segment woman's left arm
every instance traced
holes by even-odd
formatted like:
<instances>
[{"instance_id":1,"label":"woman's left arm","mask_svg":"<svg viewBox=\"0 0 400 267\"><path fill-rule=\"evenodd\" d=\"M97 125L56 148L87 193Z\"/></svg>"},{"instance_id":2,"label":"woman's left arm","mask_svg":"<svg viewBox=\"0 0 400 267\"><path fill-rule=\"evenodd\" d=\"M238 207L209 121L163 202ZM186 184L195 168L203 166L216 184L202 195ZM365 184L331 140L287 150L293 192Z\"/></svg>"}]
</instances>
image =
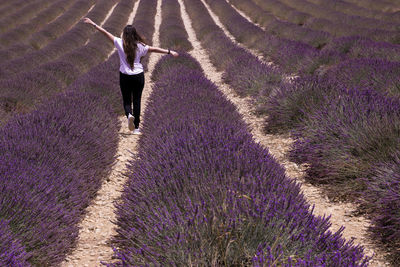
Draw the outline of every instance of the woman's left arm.
<instances>
[{"instance_id":1,"label":"woman's left arm","mask_svg":"<svg viewBox=\"0 0 400 267\"><path fill-rule=\"evenodd\" d=\"M168 49L164 49L162 48L149 46L148 52L153 52L166 54L170 54L175 57L179 56L179 54L175 51Z\"/></svg>"},{"instance_id":2,"label":"woman's left arm","mask_svg":"<svg viewBox=\"0 0 400 267\"><path fill-rule=\"evenodd\" d=\"M113 44L114 42L114 40L115 36L110 33L100 26L95 23L89 18L84 18L83 22L89 24L93 25L96 29L103 33Z\"/></svg>"}]
</instances>

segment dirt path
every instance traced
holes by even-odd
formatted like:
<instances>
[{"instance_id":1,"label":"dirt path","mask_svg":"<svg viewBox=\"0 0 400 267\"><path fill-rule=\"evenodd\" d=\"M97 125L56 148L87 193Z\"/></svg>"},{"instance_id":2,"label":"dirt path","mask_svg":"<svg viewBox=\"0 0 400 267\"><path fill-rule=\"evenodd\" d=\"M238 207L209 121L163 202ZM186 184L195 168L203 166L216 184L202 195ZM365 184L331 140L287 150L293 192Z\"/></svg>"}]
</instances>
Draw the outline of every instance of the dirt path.
<instances>
[{"instance_id":1,"label":"dirt path","mask_svg":"<svg viewBox=\"0 0 400 267\"><path fill-rule=\"evenodd\" d=\"M123 174L127 171L126 165L137 152L136 149L138 139L141 136L134 135L128 130L126 117L122 115L119 119L122 125L119 134L119 142L116 162L108 178L103 183L101 188L98 192L96 197L87 209L86 215L80 225L79 239L76 248L72 254L68 256L61 266L66 267L84 267L101 266L100 261L111 262L113 251L109 244L112 236L116 235L115 225L111 222L116 220L114 202L118 201L122 193L123 187L128 178ZM160 55L155 54L151 54L149 60L148 71L145 75L146 82L142 97L142 113L145 111L148 98L152 90L152 85L150 75ZM161 22L161 1L159 0L155 20L155 31L153 37L153 45L159 46L159 26ZM132 13L128 21L132 22L140 1L136 2Z\"/></svg>"},{"instance_id":2,"label":"dirt path","mask_svg":"<svg viewBox=\"0 0 400 267\"><path fill-rule=\"evenodd\" d=\"M348 240L354 239L355 244L360 244L364 246L367 255L372 256L379 251L367 236L367 228L370 222L362 216L354 217L350 214L357 208L352 203L332 203L325 197L319 189L311 185L305 183L303 179L304 175L304 166L300 166L288 160L287 155L293 140L287 136L277 135L267 135L263 133L262 126L265 120L254 115L254 109L250 102L250 98L241 98L226 84L222 81L222 72L218 72L211 62L207 53L202 47L196 36L189 17L184 6L183 0L179 0L183 20L191 42L194 48L191 53L201 64L208 78L216 84L230 101L235 104L239 112L247 123L255 141L267 148L277 161L285 167L287 175L292 178L296 179L300 182L302 191L310 205L315 205L314 213L317 215L331 215L331 231L337 231L343 224L346 227L342 235ZM369 266L389 266L383 259L382 253L375 255ZM205 5L216 22L218 21L214 13L210 12L208 5ZM227 34L226 29L221 27ZM220 23L216 24L221 26ZM204 0L200 0L204 3Z\"/></svg>"},{"instance_id":3,"label":"dirt path","mask_svg":"<svg viewBox=\"0 0 400 267\"><path fill-rule=\"evenodd\" d=\"M204 0L200 0L207 8L216 25L222 29L225 34L231 41L235 43L240 47L245 48L243 49L247 50L257 57L260 60L264 62L269 65L273 64L271 63L273 62L268 61L262 54L255 50L247 47L240 43L237 43L235 38L226 28L215 14L216 13L212 12L208 5Z\"/></svg>"}]
</instances>

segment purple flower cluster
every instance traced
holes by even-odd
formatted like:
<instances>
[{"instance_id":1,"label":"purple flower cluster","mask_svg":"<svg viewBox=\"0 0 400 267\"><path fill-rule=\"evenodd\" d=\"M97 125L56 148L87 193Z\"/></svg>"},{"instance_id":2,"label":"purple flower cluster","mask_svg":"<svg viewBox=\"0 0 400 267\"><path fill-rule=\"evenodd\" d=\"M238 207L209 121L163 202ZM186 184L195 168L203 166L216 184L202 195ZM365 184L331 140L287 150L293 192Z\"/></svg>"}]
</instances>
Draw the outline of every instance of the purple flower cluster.
<instances>
[{"instance_id":1,"label":"purple flower cluster","mask_svg":"<svg viewBox=\"0 0 400 267\"><path fill-rule=\"evenodd\" d=\"M336 38L325 47L324 46L324 50L338 51L338 52L346 54L349 58L368 58L381 59L389 61L400 61L400 45L396 44L392 44L385 42L377 42L367 38L358 36L350 36L348 37Z\"/></svg>"},{"instance_id":2,"label":"purple flower cluster","mask_svg":"<svg viewBox=\"0 0 400 267\"><path fill-rule=\"evenodd\" d=\"M103 179L107 176L113 163L118 142L118 131L119 125L114 108L109 102L119 100L118 76L114 69L118 67L118 59L115 55L111 60L95 68L89 73L83 76L70 86L66 92L58 94L45 104L41 105L31 113L13 117L0 131L0 151L0 181L0 216L2 222L0 229L8 232L10 243L4 239L0 244L0 260L23 260L22 266L27 266L26 261L34 265L43 266L59 264L73 246L78 233L77 225L84 210L99 188ZM109 75L114 70L115 75Z\"/></svg>"},{"instance_id":3,"label":"purple flower cluster","mask_svg":"<svg viewBox=\"0 0 400 267\"><path fill-rule=\"evenodd\" d=\"M162 57L157 63L157 68L154 69L152 73L151 79L154 81L160 80L162 75L165 73L170 72L175 69L179 69L184 65L186 69L195 70L201 72L203 71L201 66L199 62L194 60L193 59L193 58L186 53L182 53L176 58L172 61L167 58L169 57ZM161 35L163 34L162 32Z\"/></svg>"},{"instance_id":4,"label":"purple flower cluster","mask_svg":"<svg viewBox=\"0 0 400 267\"><path fill-rule=\"evenodd\" d=\"M317 48L323 47L331 38L330 34L324 32L302 27L298 24L286 21L281 20L276 18L271 14L262 9L251 0L235 0L229 2L239 9L246 12L255 22L259 21L263 22L262 25L264 30L273 35L276 35L282 38L285 38L297 41L303 42Z\"/></svg>"},{"instance_id":5,"label":"purple flower cluster","mask_svg":"<svg viewBox=\"0 0 400 267\"><path fill-rule=\"evenodd\" d=\"M296 79L289 83L281 84L279 88L273 96L266 99L257 105L258 113L269 115L266 119L265 130L268 133L284 133L300 126L304 118L315 110L318 110L325 102L327 98L336 93L335 84L331 83L327 83L325 78L314 76L304 76Z\"/></svg>"},{"instance_id":6,"label":"purple flower cluster","mask_svg":"<svg viewBox=\"0 0 400 267\"><path fill-rule=\"evenodd\" d=\"M30 254L26 252L24 247L21 244L21 243L12 233L9 226L9 222L4 221L0 219L0 266L14 266L18 267L31 266L27 260L30 256Z\"/></svg>"},{"instance_id":7,"label":"purple flower cluster","mask_svg":"<svg viewBox=\"0 0 400 267\"><path fill-rule=\"evenodd\" d=\"M373 223L374 223L371 229L375 238L382 241L388 247L391 252L393 263L399 262L400 258L398 251L400 243L400 218L399 214L400 206L400 154L398 151L392 158L391 160L381 164L375 169L374 174L367 182L369 188L368 195L365 199L367 206L374 209Z\"/></svg>"},{"instance_id":8,"label":"purple flower cluster","mask_svg":"<svg viewBox=\"0 0 400 267\"><path fill-rule=\"evenodd\" d=\"M388 94L394 96L400 96L400 62L389 62L385 60L363 58L361 59L357 59L345 60L331 68L326 74L330 79L334 81L342 88L368 88L376 90L384 94Z\"/></svg>"},{"instance_id":9,"label":"purple flower cluster","mask_svg":"<svg viewBox=\"0 0 400 267\"><path fill-rule=\"evenodd\" d=\"M390 61L395 61L400 62L400 44L392 44L384 42L375 42L367 39L360 41L357 45L353 46L349 52L351 57L359 58L361 57L365 58L369 58L382 59Z\"/></svg>"},{"instance_id":10,"label":"purple flower cluster","mask_svg":"<svg viewBox=\"0 0 400 267\"><path fill-rule=\"evenodd\" d=\"M162 21L160 27L160 42L163 47L168 47L172 49L177 50L187 51L193 48L190 42L182 20L180 10L180 6L177 0L163 0L161 8L162 8Z\"/></svg>"},{"instance_id":11,"label":"purple flower cluster","mask_svg":"<svg viewBox=\"0 0 400 267\"><path fill-rule=\"evenodd\" d=\"M359 57L383 59L394 61L398 61L399 49L399 45L388 43L390 41L397 43L395 35L383 30L370 30L361 37L362 32L358 29L354 29L350 28L346 25L337 25L323 18L314 18L308 14L303 20L299 21L289 14L293 12L293 8L285 5L275 0L253 0L254 2L247 0L243 1L230 1L241 9L245 8L246 13L251 16L255 21L258 17L254 13L261 13L267 11L271 12L278 17L287 21L274 20L268 19L269 23L265 28L266 32L294 41L300 41L318 48L324 47L321 53L310 60L306 60L302 65L303 69L294 68L293 70L298 70L313 73L322 65L332 65L339 61L343 58L342 52L351 57ZM324 29L334 35L345 36L340 38L333 39L325 33L320 31ZM272 50L265 54L278 55L274 58L281 59L281 54L275 52ZM253 3L251 10L247 11L250 7L244 7L246 1ZM282 53L291 56L290 52L296 54L296 50L292 49L289 53ZM327 2L332 2L323 0L313 0L318 3ZM308 23L310 25L314 25L313 29L303 25ZM271 47L271 43L277 43L276 39L274 42L269 41L269 47ZM334 6L340 5L342 2L336 2ZM337 33L337 31L348 31L345 33ZM303 54L300 49L297 54ZM333 6L333 4L326 3L326 5ZM257 48L262 51L262 47ZM280 61L276 63L282 64ZM386 14L385 18L389 17ZM279 51L280 46L277 46ZM225 15L219 14L223 17ZM338 22L343 24L342 21Z\"/></svg>"},{"instance_id":12,"label":"purple flower cluster","mask_svg":"<svg viewBox=\"0 0 400 267\"><path fill-rule=\"evenodd\" d=\"M306 162L310 164L307 178L312 181L333 185L331 190L337 196L352 200L362 197L365 190L365 182L361 177L371 177L375 165L371 162L388 162L396 152L400 150L399 144L400 136L399 122L400 118L400 104L398 99L390 99L373 90L343 89L338 92L336 97L329 97L320 108L307 115L299 128L295 129L295 135L297 139L291 156L298 162Z\"/></svg>"},{"instance_id":13,"label":"purple flower cluster","mask_svg":"<svg viewBox=\"0 0 400 267\"><path fill-rule=\"evenodd\" d=\"M129 181L124 190L121 203L117 205L117 215L118 235L115 239L116 253L119 263L107 264L111 266L122 266L167 265L175 266L196 265L206 266L213 265L239 266L243 265L266 266L276 264L287 266L366 266L368 260L362 255L362 248L344 240L341 236L341 230L335 233L328 232L329 222L328 218L315 217L300 192L299 185L285 176L284 170L265 149L255 142L233 104L228 101L213 83L206 79L201 72L182 66L165 70L155 85L153 93L144 116L147 123L143 127L144 134L139 143L139 156L129 165ZM169 57L159 62L163 65L176 60Z\"/></svg>"}]
</instances>

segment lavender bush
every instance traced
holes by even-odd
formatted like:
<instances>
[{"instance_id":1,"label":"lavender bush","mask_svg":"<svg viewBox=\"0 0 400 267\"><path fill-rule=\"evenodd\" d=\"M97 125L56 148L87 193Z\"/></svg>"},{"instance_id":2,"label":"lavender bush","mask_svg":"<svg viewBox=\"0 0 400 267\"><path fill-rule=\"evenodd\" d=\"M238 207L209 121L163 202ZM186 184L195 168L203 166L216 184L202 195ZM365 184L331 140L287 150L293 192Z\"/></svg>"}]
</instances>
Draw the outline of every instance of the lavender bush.
<instances>
[{"instance_id":1,"label":"lavender bush","mask_svg":"<svg viewBox=\"0 0 400 267\"><path fill-rule=\"evenodd\" d=\"M396 34L397 25L396 23L386 22L380 20L352 15L347 15L343 13L336 11L332 9L327 5L322 4L318 5L305 0L280 0L289 6L298 10L309 14L317 18L323 18L328 20L334 23L343 23L349 27L360 28L366 31L369 29L377 29L388 30L393 31L393 34Z\"/></svg>"},{"instance_id":2,"label":"lavender bush","mask_svg":"<svg viewBox=\"0 0 400 267\"><path fill-rule=\"evenodd\" d=\"M192 45L189 40L182 20L180 10L180 6L177 0L163 0L161 8L162 8L162 21L160 27L160 42L163 47L168 47L175 50L180 50L187 51L193 49ZM168 32L168 34L164 33Z\"/></svg>"},{"instance_id":3,"label":"lavender bush","mask_svg":"<svg viewBox=\"0 0 400 267\"><path fill-rule=\"evenodd\" d=\"M281 1L277 0L252 0L257 6L263 10L270 12L277 18L291 22L301 26L305 24L310 17L310 15L299 11L284 4Z\"/></svg>"},{"instance_id":4,"label":"lavender bush","mask_svg":"<svg viewBox=\"0 0 400 267\"><path fill-rule=\"evenodd\" d=\"M179 56L172 61L167 58L169 57L162 57L157 63L157 68L154 69L150 78L154 81L160 80L162 75L165 73L169 73L170 72L174 69L181 68L182 65L184 65L186 69L195 70L201 72L203 71L201 66L199 62L194 60L193 59L193 58L186 53L179 51L181 52ZM165 33L160 33L160 35L167 34L167 32Z\"/></svg>"},{"instance_id":5,"label":"lavender bush","mask_svg":"<svg viewBox=\"0 0 400 267\"><path fill-rule=\"evenodd\" d=\"M8 225L8 222L0 220L0 237L1 235L0 244L0 262L1 266L15 266L17 267L30 266L29 262L27 261L30 256L29 253L26 253L25 248L22 246L20 241L13 236Z\"/></svg>"},{"instance_id":6,"label":"lavender bush","mask_svg":"<svg viewBox=\"0 0 400 267\"><path fill-rule=\"evenodd\" d=\"M228 30L235 38L238 42L243 43L250 46L257 41L258 37L265 34L263 30L252 23L248 21L238 13L224 0L221 1L217 0L206 0L211 9L216 13L221 21ZM236 23L227 23L228 21L230 22L234 21Z\"/></svg>"},{"instance_id":7,"label":"lavender bush","mask_svg":"<svg viewBox=\"0 0 400 267\"><path fill-rule=\"evenodd\" d=\"M398 249L400 242L400 215L398 211L400 210L400 153L396 151L391 160L381 164L377 167L371 179L367 180L367 184L369 191L367 195L364 199L367 208L373 209L374 213L372 215L373 221L373 225L371 228L373 235L376 239L382 241L388 248L391 253L391 258L393 265L400 261L400 253Z\"/></svg>"},{"instance_id":8,"label":"lavender bush","mask_svg":"<svg viewBox=\"0 0 400 267\"><path fill-rule=\"evenodd\" d=\"M52 21L62 14L69 7L73 4L75 0L59 0L41 12L35 17L25 23L19 25L12 30L5 33L0 36L0 47L3 49L13 44L19 44L27 39L31 35L36 31L40 30L43 26Z\"/></svg>"},{"instance_id":9,"label":"lavender bush","mask_svg":"<svg viewBox=\"0 0 400 267\"><path fill-rule=\"evenodd\" d=\"M323 107L326 102L326 100L338 94L335 84L326 82L326 79L318 76L307 76L297 78L290 83L282 83L277 89L275 94L263 101L258 102L257 109L258 113L267 115L266 122L264 129L266 133L285 133L302 126L302 123L304 119L315 111Z\"/></svg>"},{"instance_id":10,"label":"lavender bush","mask_svg":"<svg viewBox=\"0 0 400 267\"><path fill-rule=\"evenodd\" d=\"M33 1L16 12L11 15L6 16L1 19L0 22L0 33L3 33L7 31L11 30L18 25L28 21L32 18L39 14L38 13L44 9L45 9L53 2L50 0L44 0L40 1Z\"/></svg>"},{"instance_id":11,"label":"lavender bush","mask_svg":"<svg viewBox=\"0 0 400 267\"><path fill-rule=\"evenodd\" d=\"M330 188L334 195L354 201L366 189L361 177L370 177L373 166L377 159L382 162L387 161L393 153L399 150L399 135L400 105L399 100L386 97L373 90L343 89L336 98L328 96L324 106L306 117L302 123L302 127L295 129L296 140L291 156L295 161L301 163L306 162L311 165L307 172L308 181L335 185Z\"/></svg>"},{"instance_id":12,"label":"lavender bush","mask_svg":"<svg viewBox=\"0 0 400 267\"><path fill-rule=\"evenodd\" d=\"M400 62L400 45L396 44L392 44L384 42L375 42L371 40L366 39L361 41L357 43L357 45L352 46L349 52L351 57L360 58L368 58L383 59L389 61L393 61Z\"/></svg>"},{"instance_id":13,"label":"lavender bush","mask_svg":"<svg viewBox=\"0 0 400 267\"><path fill-rule=\"evenodd\" d=\"M260 7L256 5L253 1L249 0L239 1L241 0L232 0L228 2L230 3L240 10L241 10L249 16L252 20L254 22L266 28L272 21L276 20L275 16L269 12L260 8Z\"/></svg>"},{"instance_id":14,"label":"lavender bush","mask_svg":"<svg viewBox=\"0 0 400 267\"><path fill-rule=\"evenodd\" d=\"M363 176L373 180L373 163L378 159L383 162L389 162L392 154L399 150L398 143L398 101L383 94L398 95L398 76L397 63L374 59L349 59L368 45L371 49L362 51L360 57L369 57L370 53L377 57L389 57L390 53L396 54L396 45L374 42L363 37L354 36L335 40L338 45L330 44L321 51L312 50L302 43L285 40L266 35L260 37L255 47L281 66L288 67L293 71L300 71L301 77L290 84L278 84L273 90L273 94L260 92L257 98L258 112L269 114L266 131L279 132L293 131L297 139L291 158L300 163L307 163L311 165L308 171L308 178L311 182L328 184L330 189L326 192L332 197L358 201L362 200L364 194L373 194ZM191 0L187 8L199 37L204 31L201 26L205 26L208 22L202 10ZM207 1L226 26L235 17L224 1L211 0ZM225 37L213 34L214 50L231 54L228 43L221 41ZM233 35L242 33L248 30L244 21L228 28ZM219 67L229 60L211 60ZM205 47L212 53L207 44L208 38L200 37ZM322 77L306 77L307 73L319 73ZM238 82L247 81L241 76ZM378 52L381 48L381 54L375 54L373 49ZM248 79L253 83L259 79ZM269 48L261 47L267 43ZM370 216L374 217L377 215L371 212ZM335 25L328 21L331 28ZM384 242L390 245L387 238Z\"/></svg>"},{"instance_id":15,"label":"lavender bush","mask_svg":"<svg viewBox=\"0 0 400 267\"><path fill-rule=\"evenodd\" d=\"M281 72L278 68L269 66L262 62L255 56L249 52L233 43L228 37L226 37L222 30L216 26L211 17L207 12L206 8L201 2L191 1L185 1L185 5L193 23L197 36L209 53L212 63L220 70L224 70L223 77L224 81L230 85L241 96L248 96L257 97L260 93L267 95L279 84L282 78ZM226 56L227 52L230 56Z\"/></svg>"},{"instance_id":16,"label":"lavender bush","mask_svg":"<svg viewBox=\"0 0 400 267\"><path fill-rule=\"evenodd\" d=\"M42 30L32 35L29 42L35 49L41 49L47 44L61 35L68 29L78 22L83 16L87 14L89 9L95 4L95 0L86 1L88 0L80 0L75 3L69 10L64 13L56 20L51 23L46 25Z\"/></svg>"},{"instance_id":17,"label":"lavender bush","mask_svg":"<svg viewBox=\"0 0 400 267\"><path fill-rule=\"evenodd\" d=\"M0 78L8 77L16 73L20 73L35 68L39 65L49 62L56 61L59 57L77 49L84 47L86 43L93 33L95 31L83 23L77 23L74 27L58 38L39 50L34 50L33 52L25 54L22 57L16 58L8 62L4 62L0 67ZM109 10L115 2L112 1L102 0L97 3L87 15L95 20L95 21L100 22L105 18ZM123 13L117 13L115 9L109 19L109 21L116 17L121 16L121 18L126 20L129 15L123 16ZM104 45L104 38L101 43L99 41L97 45L103 45L111 51L112 46L108 45ZM67 30L69 25L64 25L63 32ZM58 24L62 24L63 21L61 16ZM79 8L78 1L74 8ZM67 58L73 60L72 56ZM94 35L91 41L94 42ZM107 52L104 53L106 56ZM58 21L57 19L54 23Z\"/></svg>"},{"instance_id":18,"label":"lavender bush","mask_svg":"<svg viewBox=\"0 0 400 267\"><path fill-rule=\"evenodd\" d=\"M284 38L305 43L310 45L316 48L320 49L324 46L329 42L331 38L330 34L322 31L314 30L308 28L304 28L289 22L283 22L278 20L274 20L269 26L266 30L272 34L274 34Z\"/></svg>"},{"instance_id":19,"label":"lavender bush","mask_svg":"<svg viewBox=\"0 0 400 267\"><path fill-rule=\"evenodd\" d=\"M220 20L236 39L239 42L259 51L267 58L278 64L283 71L290 73L303 68L318 58L318 51L314 48L304 43L280 38L267 33L244 18L236 11L224 0L207 0L207 2L215 13L218 15ZM202 9L198 4L196 9L200 10ZM194 17L193 12L188 12ZM232 25L231 21L236 21ZM207 14L202 12L199 14Z\"/></svg>"},{"instance_id":20,"label":"lavender bush","mask_svg":"<svg viewBox=\"0 0 400 267\"><path fill-rule=\"evenodd\" d=\"M253 21L265 21L265 17L268 22L266 25L266 23L262 24L264 30L271 34L276 35L281 37L306 43L317 48L322 48L329 40L331 36L327 33L313 30L306 28L301 27L298 25L290 22L284 21L279 20L274 18L274 16L261 9L251 0L246 0L242 1L237 0L229 2L237 8L249 14ZM273 18L269 18L270 15Z\"/></svg>"},{"instance_id":21,"label":"lavender bush","mask_svg":"<svg viewBox=\"0 0 400 267\"><path fill-rule=\"evenodd\" d=\"M256 58L243 53L243 54L234 59L241 63L242 68L238 68L237 64L230 64L227 68L223 75L224 81L233 87L240 96L258 96L261 92L266 95L269 96L272 91L279 85L282 79L282 74L278 69L271 67L260 61Z\"/></svg>"},{"instance_id":22,"label":"lavender bush","mask_svg":"<svg viewBox=\"0 0 400 267\"><path fill-rule=\"evenodd\" d=\"M124 190L121 203L117 205L118 213L118 235L114 241L117 247L116 256L119 262L108 266L167 265L220 265L235 266L260 265L313 266L324 264L335 266L366 266L368 260L363 256L361 248L343 240L340 232L332 233L328 231L329 223L328 218L314 217L300 192L299 186L285 176L283 168L260 146L253 141L246 126L235 108L211 82L200 72L183 67L168 69L157 82L145 114L146 123L143 128L144 135L139 142L139 156L129 167L129 181Z\"/></svg>"},{"instance_id":23,"label":"lavender bush","mask_svg":"<svg viewBox=\"0 0 400 267\"><path fill-rule=\"evenodd\" d=\"M342 87L349 88L359 87L362 88L369 88L395 96L400 96L400 62L389 62L384 60L368 59L354 59L341 62L329 70L326 75L331 79L342 85Z\"/></svg>"},{"instance_id":24,"label":"lavender bush","mask_svg":"<svg viewBox=\"0 0 400 267\"><path fill-rule=\"evenodd\" d=\"M77 225L84 210L99 188L103 179L111 169L118 141L118 122L114 108L109 102L120 98L118 88L118 76L114 69L118 66L118 59L115 55L111 61L97 67L71 85L66 92L57 95L52 99L28 115L15 116L1 129L0 148L3 152L0 156L1 193L0 198L0 216L7 227L5 228L0 224L0 229L9 229L15 248L4 253L14 253L13 259L2 252L9 243L0 243L0 260L10 260L21 261L23 266L30 264L38 266L58 265L73 247L78 233ZM114 75L108 75L113 69Z\"/></svg>"}]
</instances>

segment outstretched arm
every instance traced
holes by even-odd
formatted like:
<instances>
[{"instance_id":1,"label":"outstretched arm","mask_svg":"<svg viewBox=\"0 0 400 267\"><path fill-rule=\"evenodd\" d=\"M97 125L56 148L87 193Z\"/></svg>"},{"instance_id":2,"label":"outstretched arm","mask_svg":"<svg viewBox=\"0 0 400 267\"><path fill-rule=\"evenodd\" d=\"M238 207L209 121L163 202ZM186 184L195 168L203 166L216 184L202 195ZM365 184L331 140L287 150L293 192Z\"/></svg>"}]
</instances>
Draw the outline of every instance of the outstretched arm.
<instances>
[{"instance_id":1,"label":"outstretched arm","mask_svg":"<svg viewBox=\"0 0 400 267\"><path fill-rule=\"evenodd\" d=\"M113 44L114 42L114 40L115 36L110 33L100 26L95 23L89 18L84 18L83 21L85 23L93 25L96 29L103 33L104 35L108 37L109 41L110 39Z\"/></svg>"},{"instance_id":2,"label":"outstretched arm","mask_svg":"<svg viewBox=\"0 0 400 267\"><path fill-rule=\"evenodd\" d=\"M148 52L153 52L166 54L170 53L171 55L175 57L179 56L179 54L175 51L167 49L161 49L163 48L149 46Z\"/></svg>"}]
</instances>

